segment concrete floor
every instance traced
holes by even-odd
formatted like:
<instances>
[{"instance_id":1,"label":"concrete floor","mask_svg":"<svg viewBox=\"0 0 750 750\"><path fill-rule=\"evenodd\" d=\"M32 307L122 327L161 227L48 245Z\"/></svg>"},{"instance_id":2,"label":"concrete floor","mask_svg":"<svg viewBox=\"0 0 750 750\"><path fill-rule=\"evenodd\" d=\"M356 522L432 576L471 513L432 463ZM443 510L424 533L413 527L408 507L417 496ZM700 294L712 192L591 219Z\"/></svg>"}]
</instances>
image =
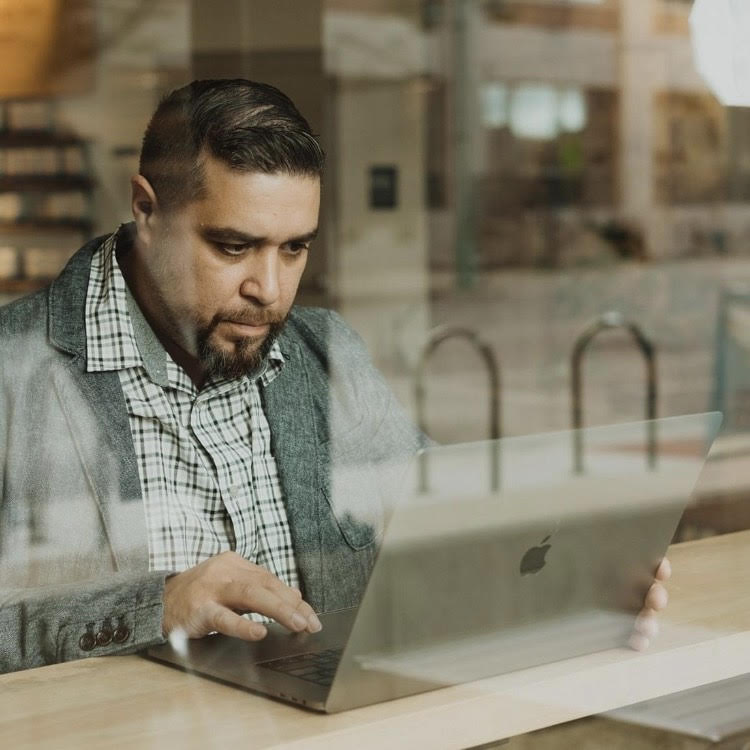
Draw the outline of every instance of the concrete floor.
<instances>
[{"instance_id":1,"label":"concrete floor","mask_svg":"<svg viewBox=\"0 0 750 750\"><path fill-rule=\"evenodd\" d=\"M430 314L433 325L448 323L473 328L496 351L502 370L503 433L512 435L569 428L571 424L570 357L577 336L603 312L615 309L639 325L657 348L658 416L668 416L706 410L711 404L718 304L721 287L750 279L750 261L743 259L687 260L662 264L623 264L594 269L555 271L513 270L483 274L472 291L457 292L448 278L434 278ZM477 356L464 341L446 342L430 362L428 385L428 421L430 435L445 442L479 439L487 434L487 379ZM583 365L585 424L600 424L641 419L644 413L645 369L641 356L626 333L604 331L592 345ZM380 362L390 383L408 410L414 415L413 375L408 371Z\"/></svg>"}]
</instances>

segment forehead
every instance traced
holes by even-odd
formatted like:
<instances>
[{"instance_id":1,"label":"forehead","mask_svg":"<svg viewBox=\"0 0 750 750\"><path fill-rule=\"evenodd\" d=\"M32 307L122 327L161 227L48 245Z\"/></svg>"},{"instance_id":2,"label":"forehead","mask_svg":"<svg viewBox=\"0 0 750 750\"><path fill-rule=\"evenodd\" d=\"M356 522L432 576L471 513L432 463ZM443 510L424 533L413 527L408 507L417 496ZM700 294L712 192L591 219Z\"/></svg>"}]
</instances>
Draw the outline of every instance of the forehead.
<instances>
[{"instance_id":1,"label":"forehead","mask_svg":"<svg viewBox=\"0 0 750 750\"><path fill-rule=\"evenodd\" d=\"M307 233L317 226L320 201L320 180L317 176L293 175L281 172L269 174L258 172L243 172L231 169L216 159L206 158L204 168L205 195L189 205L189 211L196 224L231 227L259 236L272 236L277 233Z\"/></svg>"}]
</instances>

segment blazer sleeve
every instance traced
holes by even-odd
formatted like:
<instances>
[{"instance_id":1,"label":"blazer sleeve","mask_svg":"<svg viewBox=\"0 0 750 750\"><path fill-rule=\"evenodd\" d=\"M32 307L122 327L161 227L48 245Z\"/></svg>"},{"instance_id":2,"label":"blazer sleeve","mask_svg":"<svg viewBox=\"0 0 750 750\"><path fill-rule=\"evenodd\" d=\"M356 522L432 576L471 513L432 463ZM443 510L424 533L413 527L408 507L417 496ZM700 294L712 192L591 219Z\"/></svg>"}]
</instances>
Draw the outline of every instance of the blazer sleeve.
<instances>
[{"instance_id":1,"label":"blazer sleeve","mask_svg":"<svg viewBox=\"0 0 750 750\"><path fill-rule=\"evenodd\" d=\"M98 581L25 589L0 590L0 673L9 672L92 656L125 654L164 642L162 631L163 595L166 572L150 572L141 574L112 574Z\"/></svg>"}]
</instances>

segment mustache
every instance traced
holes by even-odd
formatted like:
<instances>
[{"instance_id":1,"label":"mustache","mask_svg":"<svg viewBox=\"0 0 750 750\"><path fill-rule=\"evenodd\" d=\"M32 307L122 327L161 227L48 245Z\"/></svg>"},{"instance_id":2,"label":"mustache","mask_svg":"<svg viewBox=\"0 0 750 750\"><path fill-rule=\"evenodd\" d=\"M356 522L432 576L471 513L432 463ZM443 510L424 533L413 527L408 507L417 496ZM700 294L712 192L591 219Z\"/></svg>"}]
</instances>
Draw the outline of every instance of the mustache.
<instances>
[{"instance_id":1,"label":"mustache","mask_svg":"<svg viewBox=\"0 0 750 750\"><path fill-rule=\"evenodd\" d=\"M236 310L223 311L217 314L214 318L213 324L215 325L222 321L228 321L253 326L265 326L263 325L278 326L283 324L287 316L282 314L266 311L250 309L245 308Z\"/></svg>"}]
</instances>

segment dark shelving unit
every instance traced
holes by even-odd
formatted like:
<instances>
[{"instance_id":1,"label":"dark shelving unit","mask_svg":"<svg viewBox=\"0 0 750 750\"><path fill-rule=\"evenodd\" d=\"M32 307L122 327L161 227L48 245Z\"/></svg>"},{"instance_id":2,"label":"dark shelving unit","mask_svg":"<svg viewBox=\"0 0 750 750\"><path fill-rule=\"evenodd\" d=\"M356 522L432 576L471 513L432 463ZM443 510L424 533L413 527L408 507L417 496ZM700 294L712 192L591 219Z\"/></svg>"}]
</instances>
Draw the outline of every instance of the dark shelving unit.
<instances>
[{"instance_id":1,"label":"dark shelving unit","mask_svg":"<svg viewBox=\"0 0 750 750\"><path fill-rule=\"evenodd\" d=\"M93 183L90 177L83 175L68 175L52 174L48 175L32 174L19 174L11 176L0 176L0 193L12 192L17 193L38 192L90 191L93 187ZM19 221L28 221L28 218L20 218Z\"/></svg>"},{"instance_id":2,"label":"dark shelving unit","mask_svg":"<svg viewBox=\"0 0 750 750\"><path fill-rule=\"evenodd\" d=\"M14 100L0 101L0 201L10 194L17 196L15 216L5 215L0 217L0 242L16 248L15 275L0 278L0 293L11 294L25 293L46 285L50 278L27 277L23 242L41 234L47 239L60 235L61 247L72 246L76 237L82 241L91 237L93 229L93 181L88 141L72 132L61 130L55 122L53 101L42 103L49 115L43 127L16 125L11 109L25 103ZM81 195L79 203L75 197Z\"/></svg>"}]
</instances>

